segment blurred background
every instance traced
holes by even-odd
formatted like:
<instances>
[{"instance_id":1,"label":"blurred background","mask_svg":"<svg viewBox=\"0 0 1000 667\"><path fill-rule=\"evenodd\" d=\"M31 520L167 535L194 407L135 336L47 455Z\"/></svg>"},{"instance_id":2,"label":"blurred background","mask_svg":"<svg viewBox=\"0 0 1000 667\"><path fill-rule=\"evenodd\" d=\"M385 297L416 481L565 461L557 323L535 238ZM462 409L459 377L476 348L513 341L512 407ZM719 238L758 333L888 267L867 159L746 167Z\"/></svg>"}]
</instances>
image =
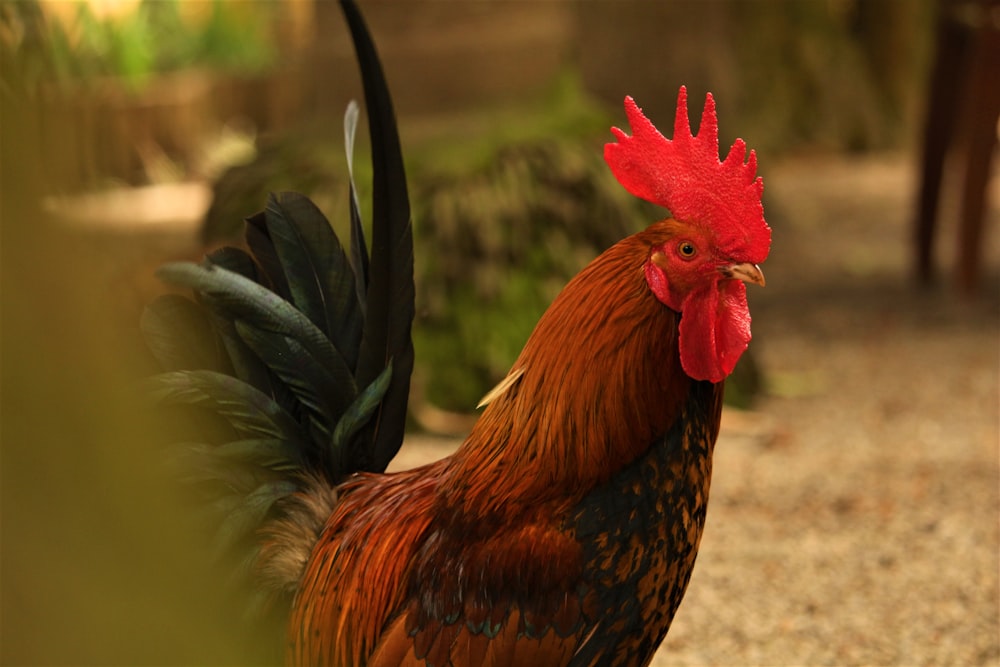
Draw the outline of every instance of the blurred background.
<instances>
[{"instance_id":1,"label":"blurred background","mask_svg":"<svg viewBox=\"0 0 1000 667\"><path fill-rule=\"evenodd\" d=\"M1000 351L1000 187L995 168L999 11L996 1L870 0L556 0L360 0L390 80L411 187L417 260L413 434L400 465L451 451L478 400L505 373L542 311L567 280L603 249L661 215L621 191L600 158L610 125L623 125L622 100L628 94L668 134L679 86L687 85L694 125L707 90L716 97L723 146L739 135L758 153L774 240L766 290L753 291L754 343L727 389L730 409L719 446L713 508L690 593L661 654L672 664L996 664L1000 657L998 446ZM153 428L131 387L153 369L137 333L142 305L164 290L151 273L167 259L199 259L209 247L241 241L242 219L262 208L268 191L294 189L313 196L338 230L346 227L348 206L342 117L349 100L362 97L353 52L337 3L324 1L145 0L6 0L0 3L0 206L3 309L0 663L9 664L189 664L261 662L243 640L222 586L205 571L148 441ZM366 135L362 126L355 162L363 210L368 206Z\"/></svg>"}]
</instances>

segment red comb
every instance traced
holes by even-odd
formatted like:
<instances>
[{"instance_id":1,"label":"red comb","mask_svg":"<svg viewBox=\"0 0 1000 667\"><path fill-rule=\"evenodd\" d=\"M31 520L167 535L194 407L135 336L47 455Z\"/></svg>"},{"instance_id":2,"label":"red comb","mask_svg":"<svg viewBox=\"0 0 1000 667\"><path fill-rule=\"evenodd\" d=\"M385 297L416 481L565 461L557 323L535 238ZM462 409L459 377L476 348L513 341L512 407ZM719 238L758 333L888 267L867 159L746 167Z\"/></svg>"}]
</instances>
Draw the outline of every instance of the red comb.
<instances>
[{"instance_id":1,"label":"red comb","mask_svg":"<svg viewBox=\"0 0 1000 667\"><path fill-rule=\"evenodd\" d=\"M756 174L756 156L752 150L746 163L746 143L737 138L724 161L719 160L718 125L712 94L707 95L697 138L692 135L688 118L686 87L681 87L679 92L672 140L666 139L644 115L631 97L625 99L626 114L633 133L631 137L618 128L611 128L618 142L605 144L604 157L616 178L631 194L669 209L674 218L680 221L707 226L713 230L720 248L734 260L760 263L766 258L770 245L770 229L764 220L762 203L763 181Z\"/></svg>"}]
</instances>

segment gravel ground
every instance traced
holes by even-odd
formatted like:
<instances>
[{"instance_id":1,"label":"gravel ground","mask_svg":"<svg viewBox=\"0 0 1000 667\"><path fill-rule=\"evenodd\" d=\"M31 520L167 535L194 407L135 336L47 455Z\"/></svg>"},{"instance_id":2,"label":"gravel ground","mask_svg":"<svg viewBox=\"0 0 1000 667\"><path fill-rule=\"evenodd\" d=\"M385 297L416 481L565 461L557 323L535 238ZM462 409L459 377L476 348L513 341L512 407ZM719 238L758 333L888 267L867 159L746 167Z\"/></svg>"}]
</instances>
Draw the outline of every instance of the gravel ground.
<instances>
[{"instance_id":1,"label":"gravel ground","mask_svg":"<svg viewBox=\"0 0 1000 667\"><path fill-rule=\"evenodd\" d=\"M908 226L913 177L908 163L899 157L859 160L793 160L766 173L768 216L775 233L771 259L764 265L768 288L751 292L755 339L751 347L767 377L769 390L752 412L727 412L716 454L711 506L700 556L685 600L653 665L1000 665L1000 562L1000 468L998 464L998 391L1000 308L995 206L989 223L994 232L985 254L984 294L959 300L945 280L940 288L921 292L909 283ZM404 467L448 453L455 442L413 438L396 464ZM942 232L942 258L950 250L950 229Z\"/></svg>"}]
</instances>

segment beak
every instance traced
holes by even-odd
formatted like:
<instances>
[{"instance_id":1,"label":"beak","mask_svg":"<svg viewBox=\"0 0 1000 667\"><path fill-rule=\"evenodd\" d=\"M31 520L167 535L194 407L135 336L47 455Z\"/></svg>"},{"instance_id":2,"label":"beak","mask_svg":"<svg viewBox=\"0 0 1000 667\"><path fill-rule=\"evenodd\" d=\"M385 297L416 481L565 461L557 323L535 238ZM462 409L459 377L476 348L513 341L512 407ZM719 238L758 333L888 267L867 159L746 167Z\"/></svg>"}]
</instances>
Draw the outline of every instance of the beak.
<instances>
[{"instance_id":1,"label":"beak","mask_svg":"<svg viewBox=\"0 0 1000 667\"><path fill-rule=\"evenodd\" d=\"M765 284L765 278L760 268L756 264L748 263L724 265L719 269L722 274L728 278L738 279L748 283L753 283L763 287Z\"/></svg>"}]
</instances>

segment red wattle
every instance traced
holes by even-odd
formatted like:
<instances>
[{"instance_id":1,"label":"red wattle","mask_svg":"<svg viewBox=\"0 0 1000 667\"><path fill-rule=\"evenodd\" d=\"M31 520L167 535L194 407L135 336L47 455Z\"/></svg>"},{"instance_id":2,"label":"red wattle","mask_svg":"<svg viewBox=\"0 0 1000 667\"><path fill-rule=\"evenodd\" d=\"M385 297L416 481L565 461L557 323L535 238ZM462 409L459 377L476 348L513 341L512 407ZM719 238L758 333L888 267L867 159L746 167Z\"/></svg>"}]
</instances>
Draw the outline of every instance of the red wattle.
<instances>
[{"instance_id":1,"label":"red wattle","mask_svg":"<svg viewBox=\"0 0 1000 667\"><path fill-rule=\"evenodd\" d=\"M681 310L682 315L679 327L679 349L683 369L693 379L720 382L731 373L741 355L747 348L751 338L750 325L751 320L747 303L745 283L738 280L722 280L714 284L691 292L685 300Z\"/></svg>"}]
</instances>

